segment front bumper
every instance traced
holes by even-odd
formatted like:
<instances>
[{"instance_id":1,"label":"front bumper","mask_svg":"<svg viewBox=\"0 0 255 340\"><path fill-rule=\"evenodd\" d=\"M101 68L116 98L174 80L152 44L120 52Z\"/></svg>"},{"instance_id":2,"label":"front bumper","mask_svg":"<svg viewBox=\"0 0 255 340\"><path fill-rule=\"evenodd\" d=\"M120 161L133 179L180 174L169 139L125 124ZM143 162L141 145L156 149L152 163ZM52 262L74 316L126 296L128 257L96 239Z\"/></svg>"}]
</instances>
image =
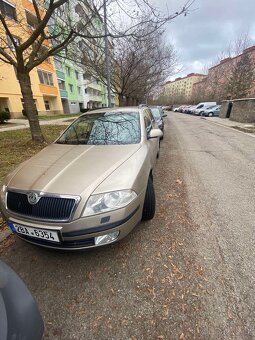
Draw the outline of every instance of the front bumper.
<instances>
[{"instance_id":1,"label":"front bumper","mask_svg":"<svg viewBox=\"0 0 255 340\"><path fill-rule=\"evenodd\" d=\"M145 193L142 193L132 202L128 206L124 208L108 212L94 216L86 217L77 219L68 223L48 223L44 221L36 221L22 217L18 217L8 211L3 209L3 214L7 221L10 221L19 225L57 232L60 242L53 242L42 239L15 233L20 238L23 240L36 245L49 248L65 250L75 250L93 248L101 246L95 244L95 238L110 233L119 232L118 237L112 243L120 240L129 234L132 230L141 220Z\"/></svg>"}]
</instances>

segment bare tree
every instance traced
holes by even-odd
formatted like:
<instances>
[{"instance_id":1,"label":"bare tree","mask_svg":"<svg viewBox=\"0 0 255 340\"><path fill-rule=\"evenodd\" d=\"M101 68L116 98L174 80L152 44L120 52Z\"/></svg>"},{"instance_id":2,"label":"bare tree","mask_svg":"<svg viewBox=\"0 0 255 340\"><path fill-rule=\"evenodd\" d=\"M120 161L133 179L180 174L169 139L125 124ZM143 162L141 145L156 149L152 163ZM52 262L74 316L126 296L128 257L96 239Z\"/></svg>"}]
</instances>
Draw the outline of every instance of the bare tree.
<instances>
[{"instance_id":1,"label":"bare tree","mask_svg":"<svg viewBox=\"0 0 255 340\"><path fill-rule=\"evenodd\" d=\"M164 80L171 74L177 63L177 54L172 45L167 45L162 36L162 31L156 31L148 35L144 32L143 38L131 37L124 37L114 41L111 51L111 61L112 67L111 85L114 93L118 94L120 105L133 105L144 100L150 93L152 89L161 85ZM86 53L84 56L84 63L95 77L100 77L101 82L105 82L105 69L103 56L103 52L101 49L101 56L98 50L96 60ZM138 30L137 36L140 34Z\"/></svg>"},{"instance_id":2,"label":"bare tree","mask_svg":"<svg viewBox=\"0 0 255 340\"><path fill-rule=\"evenodd\" d=\"M95 19L99 17L104 1L109 4L111 0L99 0L95 2L91 0L82 1L76 0L72 1L64 0L50 0L44 5L44 1L32 0L33 12L32 29L26 17L24 9L20 3L12 15L2 6L0 16L0 61L14 66L20 86L23 99L24 107L29 122L33 141L43 142L44 138L41 131L38 119L38 112L33 97L30 75L31 71L42 63L47 59L64 51L67 53L70 45L77 37L93 44L94 39L99 39L105 36L102 32L88 30ZM139 26L139 37L151 34L160 29L163 25L172 20L177 16L183 14L187 14L192 3L191 1L187 2L179 11L173 14L162 15L146 0L141 1L133 0L137 7L137 13L134 15L125 9L125 5L124 0L116 0L114 6L118 13L121 12L129 18L127 26L117 29L114 20L110 20L109 35L112 39L123 37L138 37L136 33ZM142 29L150 25L150 30L146 32ZM19 37L16 36L17 32L21 33ZM74 16L74 6L77 11ZM80 10L84 15L78 15Z\"/></svg>"},{"instance_id":3,"label":"bare tree","mask_svg":"<svg viewBox=\"0 0 255 340\"><path fill-rule=\"evenodd\" d=\"M248 96L250 91L253 86L253 83L255 79L255 66L254 62L247 52L240 56L240 59L235 62L235 66L233 67L233 71L229 80L226 86L226 90L228 94L232 98L244 98Z\"/></svg>"},{"instance_id":4,"label":"bare tree","mask_svg":"<svg viewBox=\"0 0 255 340\"><path fill-rule=\"evenodd\" d=\"M208 69L208 76L203 88L198 94L204 100L214 100L219 102L231 95L231 96L236 98L244 93L248 93L254 80L254 66L248 55L242 55L240 61L238 56L243 53L244 50L251 45L251 40L248 31L242 33L228 45L226 49L218 54Z\"/></svg>"}]
</instances>

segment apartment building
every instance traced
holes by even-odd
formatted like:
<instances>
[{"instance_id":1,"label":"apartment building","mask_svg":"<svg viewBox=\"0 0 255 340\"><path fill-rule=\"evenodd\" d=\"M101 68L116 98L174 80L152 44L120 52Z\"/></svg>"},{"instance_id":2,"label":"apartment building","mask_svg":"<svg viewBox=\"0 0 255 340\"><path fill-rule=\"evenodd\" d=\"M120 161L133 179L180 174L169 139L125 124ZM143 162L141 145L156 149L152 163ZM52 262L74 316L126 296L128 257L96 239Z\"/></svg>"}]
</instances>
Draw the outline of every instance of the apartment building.
<instances>
[{"instance_id":1,"label":"apartment building","mask_svg":"<svg viewBox=\"0 0 255 340\"><path fill-rule=\"evenodd\" d=\"M49 59L36 68L30 72L33 95L37 108L39 114L57 114L63 112L56 73L53 58L49 58ZM28 0L0 0L0 11L5 14L7 23L8 26L17 41L21 42L25 39L32 33L33 27L36 21L36 17L32 3ZM0 61L0 110L9 111L12 117L22 116L23 104L21 92L14 68L10 65ZM26 29L21 29L22 25L16 25L16 21L26 23ZM10 49L12 49L11 42L7 41ZM5 35L2 40L6 40Z\"/></svg>"},{"instance_id":2,"label":"apartment building","mask_svg":"<svg viewBox=\"0 0 255 340\"><path fill-rule=\"evenodd\" d=\"M193 91L193 87L195 83L205 78L206 76L207 75L196 73L191 73L184 77L179 77L172 81L169 81L164 84L162 94L166 97L170 98L172 102L185 101L190 100Z\"/></svg>"},{"instance_id":3,"label":"apartment building","mask_svg":"<svg viewBox=\"0 0 255 340\"><path fill-rule=\"evenodd\" d=\"M82 53L90 54L96 53L97 44L103 43L102 39L98 38L96 39L92 37L90 41L80 38L77 42L76 48L78 48L77 55L77 63L74 57L69 58L61 57L55 58L55 64L57 72L58 81L63 109L65 113L72 113L79 112L83 109L88 109L106 107L107 105L107 92L106 87L98 78L94 76L87 70L86 65L82 65L79 61L83 58ZM77 2L74 0L66 5L65 10L68 10L74 21L78 23L80 29L83 29L82 19L79 23L80 18L88 17L89 25L84 26L84 33L88 33L92 36L103 32L103 23L99 14L96 17L93 11L93 19L89 18L90 12L89 14L90 9L88 5L83 7ZM54 18L56 25L61 20L61 16L57 16ZM114 106L114 95L112 101L112 106Z\"/></svg>"},{"instance_id":4,"label":"apartment building","mask_svg":"<svg viewBox=\"0 0 255 340\"><path fill-rule=\"evenodd\" d=\"M231 89L227 86L231 78L233 72L237 64L244 56L248 56L252 64L254 75L255 73L255 46L251 46L243 51L242 53L234 57L228 57L223 59L217 64L212 67L208 69L208 75L201 81L194 84L193 89L193 97L199 100L207 100L212 99L218 101L225 99L236 99L234 93L232 93ZM255 97L255 81L253 80L249 89L247 92L246 97Z\"/></svg>"}]
</instances>

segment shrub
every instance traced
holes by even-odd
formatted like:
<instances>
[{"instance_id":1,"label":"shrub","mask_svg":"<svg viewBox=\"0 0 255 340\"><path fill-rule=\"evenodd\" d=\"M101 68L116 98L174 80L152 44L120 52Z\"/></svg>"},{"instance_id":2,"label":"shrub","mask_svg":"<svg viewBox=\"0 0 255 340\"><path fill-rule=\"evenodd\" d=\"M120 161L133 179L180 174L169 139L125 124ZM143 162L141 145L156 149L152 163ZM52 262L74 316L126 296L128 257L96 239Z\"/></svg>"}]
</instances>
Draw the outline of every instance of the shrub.
<instances>
[{"instance_id":1,"label":"shrub","mask_svg":"<svg viewBox=\"0 0 255 340\"><path fill-rule=\"evenodd\" d=\"M0 111L0 123L5 123L3 122L10 119L10 113L5 111Z\"/></svg>"},{"instance_id":2,"label":"shrub","mask_svg":"<svg viewBox=\"0 0 255 340\"><path fill-rule=\"evenodd\" d=\"M89 111L89 109L88 108L84 109L86 108L81 108L80 111L81 113L85 113Z\"/></svg>"}]
</instances>

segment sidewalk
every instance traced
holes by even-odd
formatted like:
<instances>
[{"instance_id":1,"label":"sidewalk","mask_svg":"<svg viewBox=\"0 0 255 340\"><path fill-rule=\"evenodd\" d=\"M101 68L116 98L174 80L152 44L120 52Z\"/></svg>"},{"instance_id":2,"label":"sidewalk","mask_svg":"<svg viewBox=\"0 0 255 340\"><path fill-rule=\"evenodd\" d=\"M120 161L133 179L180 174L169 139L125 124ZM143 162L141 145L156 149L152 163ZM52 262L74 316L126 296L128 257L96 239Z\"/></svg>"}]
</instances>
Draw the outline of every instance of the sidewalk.
<instances>
[{"instance_id":1,"label":"sidewalk","mask_svg":"<svg viewBox=\"0 0 255 340\"><path fill-rule=\"evenodd\" d=\"M18 125L1 128L0 129L0 133L4 131L9 131L23 129L29 128L29 123L27 119L11 119L7 121L9 122L8 123L14 124L18 124ZM77 118L77 116L73 118L72 117L62 118L57 119L53 120L43 120L39 121L40 125L69 125L73 119Z\"/></svg>"},{"instance_id":2,"label":"sidewalk","mask_svg":"<svg viewBox=\"0 0 255 340\"><path fill-rule=\"evenodd\" d=\"M201 119L205 119L215 124L220 125L231 128L233 128L251 135L254 137L255 137L255 123L243 123L232 121L227 118L211 117L201 117Z\"/></svg>"}]
</instances>

